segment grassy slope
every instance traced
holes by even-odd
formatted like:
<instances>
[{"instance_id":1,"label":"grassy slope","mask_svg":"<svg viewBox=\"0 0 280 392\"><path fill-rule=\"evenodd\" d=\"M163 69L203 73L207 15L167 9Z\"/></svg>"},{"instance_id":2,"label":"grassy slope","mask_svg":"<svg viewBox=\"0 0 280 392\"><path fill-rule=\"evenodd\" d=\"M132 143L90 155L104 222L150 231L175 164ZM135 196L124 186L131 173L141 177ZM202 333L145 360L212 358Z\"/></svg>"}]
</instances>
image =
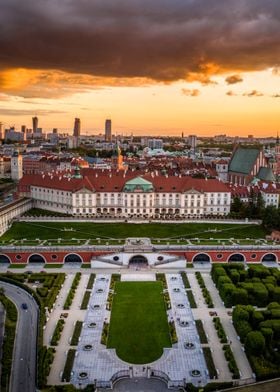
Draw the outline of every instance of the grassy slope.
<instances>
[{"instance_id":1,"label":"grassy slope","mask_svg":"<svg viewBox=\"0 0 280 392\"><path fill-rule=\"evenodd\" d=\"M33 239L37 238L44 239L52 239L61 238L65 239L78 238L84 239L87 238L101 238L105 237L114 238L140 237L163 238L183 236L189 238L193 238L197 237L202 238L263 238L265 235L264 229L260 226L254 225L238 225L198 223L174 224L167 223L161 224L157 223L143 224L111 223L81 223L75 222L71 223L53 222L15 222L11 228L0 239L3 241L8 241L12 239ZM64 228L73 228L74 231L64 231ZM217 232L207 231L217 229Z\"/></svg>"},{"instance_id":2,"label":"grassy slope","mask_svg":"<svg viewBox=\"0 0 280 392\"><path fill-rule=\"evenodd\" d=\"M117 354L122 360L132 363L144 364L154 361L162 355L163 351L163 347L171 347L167 318L162 293L162 284L159 282L118 282L115 287L117 293L114 297L110 325L107 348L116 348Z\"/></svg>"}]
</instances>

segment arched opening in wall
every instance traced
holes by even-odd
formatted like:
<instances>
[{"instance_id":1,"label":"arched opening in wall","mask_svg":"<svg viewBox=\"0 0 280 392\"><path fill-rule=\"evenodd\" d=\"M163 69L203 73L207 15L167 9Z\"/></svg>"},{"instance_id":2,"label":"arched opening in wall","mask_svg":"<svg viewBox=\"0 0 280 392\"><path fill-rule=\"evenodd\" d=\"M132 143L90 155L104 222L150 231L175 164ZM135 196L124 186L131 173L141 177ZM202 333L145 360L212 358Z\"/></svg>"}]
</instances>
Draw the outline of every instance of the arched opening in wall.
<instances>
[{"instance_id":1,"label":"arched opening in wall","mask_svg":"<svg viewBox=\"0 0 280 392\"><path fill-rule=\"evenodd\" d=\"M5 256L7 255L2 255L1 253L0 258L0 265L6 265L10 264L10 260L9 257Z\"/></svg>"},{"instance_id":2,"label":"arched opening in wall","mask_svg":"<svg viewBox=\"0 0 280 392\"><path fill-rule=\"evenodd\" d=\"M140 268L147 268L148 266L148 261L146 257L142 255L136 255L132 257L131 257L129 261L129 267L137 269Z\"/></svg>"},{"instance_id":3,"label":"arched opening in wall","mask_svg":"<svg viewBox=\"0 0 280 392\"><path fill-rule=\"evenodd\" d=\"M29 255L28 262L29 263L40 264L44 264L46 262L44 257L42 255L38 254L34 254L30 256Z\"/></svg>"},{"instance_id":4,"label":"arched opening in wall","mask_svg":"<svg viewBox=\"0 0 280 392\"><path fill-rule=\"evenodd\" d=\"M269 253L271 254L266 254L263 256L261 261L264 262L277 262L277 259L275 254Z\"/></svg>"},{"instance_id":5,"label":"arched opening in wall","mask_svg":"<svg viewBox=\"0 0 280 392\"><path fill-rule=\"evenodd\" d=\"M209 255L204 253L201 253L194 256L193 261L193 263L210 263L211 261L210 257Z\"/></svg>"},{"instance_id":6,"label":"arched opening in wall","mask_svg":"<svg viewBox=\"0 0 280 392\"><path fill-rule=\"evenodd\" d=\"M228 262L244 262L245 260L245 258L243 254L241 254L235 253L237 254L233 254L229 257Z\"/></svg>"},{"instance_id":7,"label":"arched opening in wall","mask_svg":"<svg viewBox=\"0 0 280 392\"><path fill-rule=\"evenodd\" d=\"M64 259L64 263L67 264L74 266L80 266L80 265L83 261L83 259L77 254L71 253L73 254L70 254L66 255Z\"/></svg>"}]
</instances>

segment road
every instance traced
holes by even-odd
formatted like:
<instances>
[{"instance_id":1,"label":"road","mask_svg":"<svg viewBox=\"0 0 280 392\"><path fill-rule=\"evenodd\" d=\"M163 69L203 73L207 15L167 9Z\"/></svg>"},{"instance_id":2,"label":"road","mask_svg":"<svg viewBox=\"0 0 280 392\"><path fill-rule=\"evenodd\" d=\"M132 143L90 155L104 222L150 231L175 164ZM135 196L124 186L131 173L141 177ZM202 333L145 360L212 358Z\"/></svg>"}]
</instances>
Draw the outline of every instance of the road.
<instances>
[{"instance_id":1,"label":"road","mask_svg":"<svg viewBox=\"0 0 280 392\"><path fill-rule=\"evenodd\" d=\"M10 392L36 392L36 366L37 360L36 356L37 336L37 327L39 312L38 306L35 300L24 290L13 285L4 282L0 282L0 287L4 287L6 296L16 304L18 312L18 321L14 349L13 361L11 377ZM27 311L21 308L22 303L26 303L28 307Z\"/></svg>"}]
</instances>

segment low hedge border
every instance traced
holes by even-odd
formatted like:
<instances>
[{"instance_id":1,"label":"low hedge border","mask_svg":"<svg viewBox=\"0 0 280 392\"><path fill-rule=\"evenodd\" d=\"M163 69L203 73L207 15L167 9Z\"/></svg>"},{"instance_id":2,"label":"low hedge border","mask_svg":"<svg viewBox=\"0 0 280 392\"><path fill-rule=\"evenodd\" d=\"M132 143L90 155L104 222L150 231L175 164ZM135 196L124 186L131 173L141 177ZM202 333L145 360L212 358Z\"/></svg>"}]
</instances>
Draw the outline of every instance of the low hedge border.
<instances>
[{"instance_id":1,"label":"low hedge border","mask_svg":"<svg viewBox=\"0 0 280 392\"><path fill-rule=\"evenodd\" d=\"M59 341L61 337L62 332L64 327L65 321L63 319L59 319L57 323L51 340L50 345L55 346L57 346Z\"/></svg>"},{"instance_id":2,"label":"low hedge border","mask_svg":"<svg viewBox=\"0 0 280 392\"><path fill-rule=\"evenodd\" d=\"M206 363L208 370L210 379L217 379L218 377L217 370L216 370L212 355L211 349L208 347L203 347L203 352Z\"/></svg>"},{"instance_id":3,"label":"low hedge border","mask_svg":"<svg viewBox=\"0 0 280 392\"><path fill-rule=\"evenodd\" d=\"M63 372L62 377L62 382L70 382L71 377L72 369L74 362L76 351L75 349L69 349L67 353L67 356Z\"/></svg>"},{"instance_id":4,"label":"low hedge border","mask_svg":"<svg viewBox=\"0 0 280 392\"><path fill-rule=\"evenodd\" d=\"M71 286L70 291L67 296L66 300L63 307L64 310L69 310L70 306L71 307L75 294L77 288L81 278L81 274L79 271L75 276Z\"/></svg>"},{"instance_id":5,"label":"low hedge border","mask_svg":"<svg viewBox=\"0 0 280 392\"><path fill-rule=\"evenodd\" d=\"M195 275L197 279L199 285L202 291L203 296L208 307L209 308L214 308L214 306L210 293L206 287L205 284L204 280L200 272L196 271L198 272L195 272Z\"/></svg>"},{"instance_id":6,"label":"low hedge border","mask_svg":"<svg viewBox=\"0 0 280 392\"><path fill-rule=\"evenodd\" d=\"M228 342L228 339L224 330L223 326L219 317L214 317L213 320L214 325L221 343L224 344Z\"/></svg>"},{"instance_id":7,"label":"low hedge border","mask_svg":"<svg viewBox=\"0 0 280 392\"><path fill-rule=\"evenodd\" d=\"M191 287L186 273L184 272L180 272L181 277L183 281L184 285L186 289L190 289Z\"/></svg>"},{"instance_id":8,"label":"low hedge border","mask_svg":"<svg viewBox=\"0 0 280 392\"><path fill-rule=\"evenodd\" d=\"M168 288L166 280L165 274L161 273L157 273L156 276L156 280L162 282L163 288L163 295L166 308L166 310L172 309L171 308L171 304L170 297L168 292Z\"/></svg>"},{"instance_id":9,"label":"low hedge border","mask_svg":"<svg viewBox=\"0 0 280 392\"><path fill-rule=\"evenodd\" d=\"M87 285L86 289L89 290L90 290L94 287L93 286L95 279L96 275L94 274L90 274L90 275Z\"/></svg>"},{"instance_id":10,"label":"low hedge border","mask_svg":"<svg viewBox=\"0 0 280 392\"><path fill-rule=\"evenodd\" d=\"M192 308L197 308L197 305L192 291L191 290L187 290L186 292L191 309Z\"/></svg>"},{"instance_id":11,"label":"low hedge border","mask_svg":"<svg viewBox=\"0 0 280 392\"><path fill-rule=\"evenodd\" d=\"M87 291L89 290L85 291L82 302L80 308L82 310L86 310L88 306L89 301L90 299L91 291Z\"/></svg>"},{"instance_id":12,"label":"low hedge border","mask_svg":"<svg viewBox=\"0 0 280 392\"><path fill-rule=\"evenodd\" d=\"M105 322L104 321L103 326L101 338L101 344L106 345L107 345L107 342L109 330L109 323Z\"/></svg>"},{"instance_id":13,"label":"low hedge border","mask_svg":"<svg viewBox=\"0 0 280 392\"><path fill-rule=\"evenodd\" d=\"M81 321L76 321L73 333L70 344L72 346L77 346L79 342L79 338L82 330L83 324L83 322Z\"/></svg>"},{"instance_id":14,"label":"low hedge border","mask_svg":"<svg viewBox=\"0 0 280 392\"><path fill-rule=\"evenodd\" d=\"M208 343L208 339L204 329L203 324L201 320L195 320L195 322L197 330L200 340L201 344L206 344Z\"/></svg>"},{"instance_id":15,"label":"low hedge border","mask_svg":"<svg viewBox=\"0 0 280 392\"><path fill-rule=\"evenodd\" d=\"M240 377L240 373L232 351L230 345L224 345L223 348L225 357L228 363L228 367L230 371L232 374L233 379L239 379Z\"/></svg>"},{"instance_id":16,"label":"low hedge border","mask_svg":"<svg viewBox=\"0 0 280 392\"><path fill-rule=\"evenodd\" d=\"M176 329L174 321L170 321L169 324L169 329L170 337L172 345L177 343L178 341L177 332L176 334Z\"/></svg>"}]
</instances>

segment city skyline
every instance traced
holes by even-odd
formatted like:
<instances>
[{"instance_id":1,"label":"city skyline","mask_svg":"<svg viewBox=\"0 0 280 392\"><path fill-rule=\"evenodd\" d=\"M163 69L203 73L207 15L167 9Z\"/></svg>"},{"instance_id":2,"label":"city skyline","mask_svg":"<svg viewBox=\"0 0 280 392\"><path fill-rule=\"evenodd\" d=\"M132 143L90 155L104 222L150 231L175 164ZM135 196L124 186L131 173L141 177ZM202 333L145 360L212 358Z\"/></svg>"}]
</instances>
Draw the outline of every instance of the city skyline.
<instances>
[{"instance_id":1,"label":"city skyline","mask_svg":"<svg viewBox=\"0 0 280 392\"><path fill-rule=\"evenodd\" d=\"M259 137L276 135L279 130L280 74L279 62L280 54L280 4L275 0L267 2L238 0L231 4L222 4L218 0L177 1L170 3L166 1L158 3L127 1L113 2L59 1L37 1L36 6L29 0L23 4L16 0L3 0L0 19L1 31L0 46L0 120L5 126L14 125L19 129L22 124L31 127L31 117L36 116L40 117L40 126L47 131L55 127L61 132L73 130L73 118L82 118L82 134L95 134L103 130L105 118L112 118L114 123L113 132L160 136L196 133L199 137L222 133L243 136L250 134Z\"/></svg>"}]
</instances>

